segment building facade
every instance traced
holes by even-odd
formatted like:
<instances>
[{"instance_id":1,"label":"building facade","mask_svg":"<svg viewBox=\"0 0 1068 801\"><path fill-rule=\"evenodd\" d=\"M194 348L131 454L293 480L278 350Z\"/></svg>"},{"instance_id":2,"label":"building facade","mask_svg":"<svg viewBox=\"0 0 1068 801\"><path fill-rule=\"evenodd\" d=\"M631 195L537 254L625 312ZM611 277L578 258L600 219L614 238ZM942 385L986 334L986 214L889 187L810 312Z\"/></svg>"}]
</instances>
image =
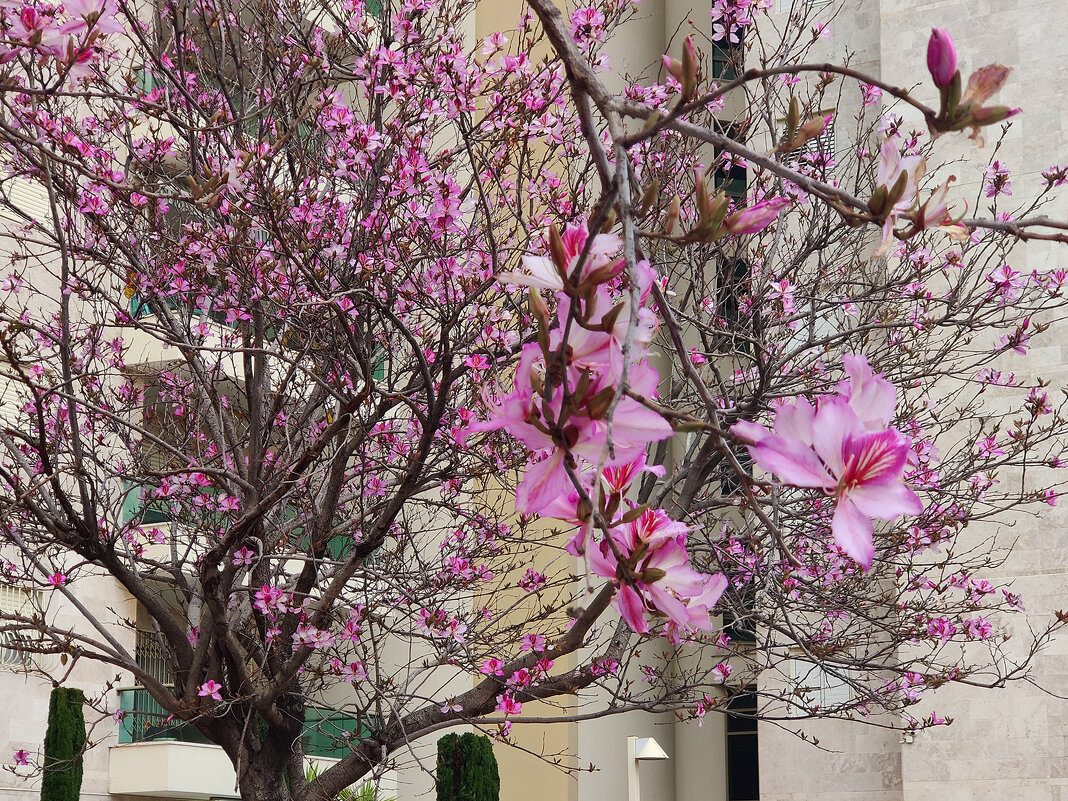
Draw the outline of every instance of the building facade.
<instances>
[{"instance_id":1,"label":"building facade","mask_svg":"<svg viewBox=\"0 0 1068 801\"><path fill-rule=\"evenodd\" d=\"M981 801L1011 797L1031 801L1068 801L1068 702L1055 696L1068 686L1068 641L1055 641L1035 660L1034 683L1018 682L1002 689L981 691L949 686L923 700L917 718L935 711L954 723L910 736L878 725L827 721L768 724L709 714L701 727L669 715L627 715L580 722L516 725L514 737L526 751L497 747L505 801L614 801L627 795L627 736L654 737L671 759L640 764L642 797L647 801ZM1020 187L1039 185L1050 154L1068 153L1068 114L1060 99L1068 95L1068 73L1058 67L1068 55L1068 20L1062 0L854 0L829 4L815 1L815 11L830 23L819 51L830 60L850 55L854 67L897 83L918 85L917 95L933 101L925 81L927 39L932 26L951 31L965 70L996 60L1015 67L1002 101L1023 108L1001 145L997 158L1012 166ZM177 732L147 738L139 716L144 693L100 664L80 664L68 682L129 713L120 723L103 714L93 724L82 794L84 798L148 799L168 798L198 801L235 796L233 770L222 751ZM1068 532L1061 507L1040 518L1020 521L1016 548L1002 573L1026 599L1035 623L1068 603ZM639 21L619 31L609 52L618 71L642 74L685 35L687 20L708 33L708 7L685 0L643 0ZM17 649L0 649L0 694L6 710L0 717L0 755L6 763L17 749L37 752L44 737L49 683L21 674ZM1068 382L1068 356L1059 344L1048 344L1021 358L1017 370ZM469 31L474 38L514 26L519 2L481 3ZM116 586L103 579L87 585L83 602L135 621L138 611ZM427 773L410 766L383 787L383 795L406 801L429 797L432 781ZM0 774L0 801L23 801L37 795L38 780L18 769ZM1019 270L1065 267L1053 246L1027 244L1014 255ZM949 158L984 159L991 154L959 136L938 143ZM523 714L567 717L580 702L562 706L525 705ZM776 0L770 23L782 26L791 10L789 0ZM127 647L151 659L150 648L126 629ZM978 181L957 183L960 197L980 198ZM433 741L418 745L414 757L433 760ZM756 696L742 696L738 708L754 703ZM1049 214L1068 216L1063 203ZM16 605L22 601L14 595L0 602ZM332 758L326 745L317 756Z\"/></svg>"}]
</instances>

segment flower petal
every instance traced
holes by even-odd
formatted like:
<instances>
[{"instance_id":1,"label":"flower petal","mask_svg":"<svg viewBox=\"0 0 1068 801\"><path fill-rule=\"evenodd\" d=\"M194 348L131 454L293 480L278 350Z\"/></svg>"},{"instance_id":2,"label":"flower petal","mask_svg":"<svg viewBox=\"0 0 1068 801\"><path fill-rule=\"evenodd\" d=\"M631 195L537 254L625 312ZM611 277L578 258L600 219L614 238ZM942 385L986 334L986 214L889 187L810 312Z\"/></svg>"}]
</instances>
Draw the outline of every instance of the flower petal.
<instances>
[{"instance_id":1,"label":"flower petal","mask_svg":"<svg viewBox=\"0 0 1068 801\"><path fill-rule=\"evenodd\" d=\"M782 482L800 487L834 489L836 482L826 469L813 449L801 441L770 436L755 445L747 446L756 464L764 470L777 475Z\"/></svg>"},{"instance_id":2,"label":"flower petal","mask_svg":"<svg viewBox=\"0 0 1068 801\"><path fill-rule=\"evenodd\" d=\"M623 619L632 630L639 634L647 633L649 628L644 613L644 607L640 597L636 591L628 586L623 586L618 590L613 602Z\"/></svg>"},{"instance_id":3,"label":"flower petal","mask_svg":"<svg viewBox=\"0 0 1068 801\"><path fill-rule=\"evenodd\" d=\"M923 510L923 504L920 498L901 481L890 484L882 485L858 485L849 491L848 496L858 510L870 517L885 520L892 520L903 514L920 514Z\"/></svg>"},{"instance_id":4,"label":"flower petal","mask_svg":"<svg viewBox=\"0 0 1068 801\"><path fill-rule=\"evenodd\" d=\"M848 496L843 496L838 501L832 521L832 532L836 543L851 557L861 564L865 570L870 569L875 551L873 540L873 526L870 518L861 512Z\"/></svg>"}]
</instances>

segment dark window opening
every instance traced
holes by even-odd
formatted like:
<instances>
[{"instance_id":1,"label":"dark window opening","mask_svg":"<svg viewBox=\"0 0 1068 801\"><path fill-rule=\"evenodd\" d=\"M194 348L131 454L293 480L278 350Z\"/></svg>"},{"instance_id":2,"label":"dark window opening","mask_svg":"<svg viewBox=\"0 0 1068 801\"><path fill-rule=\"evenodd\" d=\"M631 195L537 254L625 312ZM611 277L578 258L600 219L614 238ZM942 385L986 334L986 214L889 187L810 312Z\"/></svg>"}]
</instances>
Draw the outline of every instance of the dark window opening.
<instances>
[{"instance_id":1,"label":"dark window opening","mask_svg":"<svg viewBox=\"0 0 1068 801\"><path fill-rule=\"evenodd\" d=\"M748 687L728 701L726 725L727 771L727 801L759 801L759 768L756 712L758 708L755 687Z\"/></svg>"},{"instance_id":2,"label":"dark window opening","mask_svg":"<svg viewBox=\"0 0 1068 801\"><path fill-rule=\"evenodd\" d=\"M733 44L724 38L713 39L711 56L712 74L713 79L723 82L734 80L744 69L744 49L741 43Z\"/></svg>"}]
</instances>

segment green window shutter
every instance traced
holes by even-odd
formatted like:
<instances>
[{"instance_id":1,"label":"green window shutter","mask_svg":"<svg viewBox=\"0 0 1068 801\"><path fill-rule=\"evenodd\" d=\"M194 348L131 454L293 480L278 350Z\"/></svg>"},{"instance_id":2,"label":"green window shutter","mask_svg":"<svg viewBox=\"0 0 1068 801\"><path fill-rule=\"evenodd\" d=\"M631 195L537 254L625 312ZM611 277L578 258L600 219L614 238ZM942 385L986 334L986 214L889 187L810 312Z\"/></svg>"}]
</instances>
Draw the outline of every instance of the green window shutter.
<instances>
[{"instance_id":1,"label":"green window shutter","mask_svg":"<svg viewBox=\"0 0 1068 801\"><path fill-rule=\"evenodd\" d=\"M741 44L732 44L724 39L714 39L712 45L711 57L712 73L712 79L722 82L733 81L744 68L744 50Z\"/></svg>"},{"instance_id":2,"label":"green window shutter","mask_svg":"<svg viewBox=\"0 0 1068 801\"><path fill-rule=\"evenodd\" d=\"M152 488L144 485L128 485L124 498L122 512L124 522L135 522L142 525L170 522L172 518L171 511L165 499L153 499L145 497L150 493Z\"/></svg>"},{"instance_id":3,"label":"green window shutter","mask_svg":"<svg viewBox=\"0 0 1068 801\"><path fill-rule=\"evenodd\" d=\"M305 727L301 738L304 755L308 757L331 758L341 759L351 753L353 746L372 734L375 723L373 718L365 717L363 726L356 717L317 707L308 707L305 712Z\"/></svg>"}]
</instances>

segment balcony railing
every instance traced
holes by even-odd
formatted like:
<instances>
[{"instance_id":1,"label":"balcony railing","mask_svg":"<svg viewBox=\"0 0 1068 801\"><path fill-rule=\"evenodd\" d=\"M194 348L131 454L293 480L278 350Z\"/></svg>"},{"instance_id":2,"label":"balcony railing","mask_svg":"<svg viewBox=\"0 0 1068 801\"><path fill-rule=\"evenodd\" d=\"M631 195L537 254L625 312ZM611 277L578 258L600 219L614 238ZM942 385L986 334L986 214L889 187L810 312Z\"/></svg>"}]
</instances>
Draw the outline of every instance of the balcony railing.
<instances>
[{"instance_id":1,"label":"balcony railing","mask_svg":"<svg viewBox=\"0 0 1068 801\"><path fill-rule=\"evenodd\" d=\"M157 741L170 741L204 743L210 743L208 739L193 726L181 721L174 720L171 715L158 704L145 689L140 688L120 689L120 705L123 715L120 726L119 744L138 742Z\"/></svg>"},{"instance_id":2,"label":"balcony railing","mask_svg":"<svg viewBox=\"0 0 1068 801\"><path fill-rule=\"evenodd\" d=\"M173 719L144 688L128 688L120 690L120 708L123 713L119 734L119 744L161 741L210 744L209 740L193 725ZM376 722L366 717L360 722L357 718L310 706L305 712L305 727L301 737L304 754L309 757L340 759L349 754L353 746L363 738L370 735Z\"/></svg>"}]
</instances>

